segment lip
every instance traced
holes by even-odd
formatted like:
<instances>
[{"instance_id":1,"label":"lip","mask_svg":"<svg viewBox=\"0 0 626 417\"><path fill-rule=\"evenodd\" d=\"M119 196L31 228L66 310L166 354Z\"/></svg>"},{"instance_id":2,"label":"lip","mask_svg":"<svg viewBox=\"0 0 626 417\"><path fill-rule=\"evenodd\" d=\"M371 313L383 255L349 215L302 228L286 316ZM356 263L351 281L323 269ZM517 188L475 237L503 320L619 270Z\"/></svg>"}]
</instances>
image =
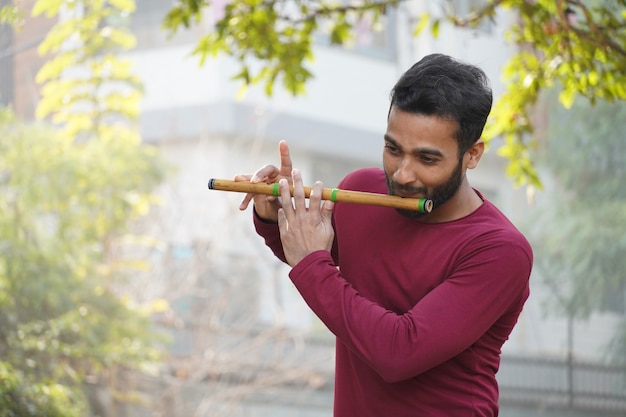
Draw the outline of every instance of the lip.
<instances>
[{"instance_id":1,"label":"lip","mask_svg":"<svg viewBox=\"0 0 626 417\"><path fill-rule=\"evenodd\" d=\"M412 198L414 199L427 198L424 190L411 189L407 189L402 187L395 187L393 183L388 187L388 194L402 198Z\"/></svg>"},{"instance_id":2,"label":"lip","mask_svg":"<svg viewBox=\"0 0 626 417\"><path fill-rule=\"evenodd\" d=\"M394 192L393 195L402 198L412 198L414 199L425 198L420 195L414 194L406 194Z\"/></svg>"}]
</instances>

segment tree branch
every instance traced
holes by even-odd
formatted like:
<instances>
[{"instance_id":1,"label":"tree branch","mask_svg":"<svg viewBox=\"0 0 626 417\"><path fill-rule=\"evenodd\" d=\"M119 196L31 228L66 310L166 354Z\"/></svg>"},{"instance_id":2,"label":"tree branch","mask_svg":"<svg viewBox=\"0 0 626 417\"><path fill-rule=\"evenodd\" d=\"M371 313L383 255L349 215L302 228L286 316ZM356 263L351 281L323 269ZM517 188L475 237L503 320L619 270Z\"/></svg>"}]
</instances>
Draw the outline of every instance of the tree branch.
<instances>
[{"instance_id":1,"label":"tree branch","mask_svg":"<svg viewBox=\"0 0 626 417\"><path fill-rule=\"evenodd\" d=\"M626 57L626 51L621 46L617 44L608 36L604 30L597 25L591 13L587 7L578 0L567 0L568 4L573 6L579 8L584 15L587 23L593 34L597 36L597 39L589 35L591 34L580 29L571 24L565 13L566 8L559 7L559 16L561 21L566 29L574 33L586 41L603 49L609 48L612 51ZM562 4L563 0L558 1Z\"/></svg>"},{"instance_id":2,"label":"tree branch","mask_svg":"<svg viewBox=\"0 0 626 417\"><path fill-rule=\"evenodd\" d=\"M360 5L352 5L350 4L342 6L321 6L316 9L312 9L312 12L299 18L294 18L287 15L279 15L280 20L294 24L300 24L314 20L315 20L321 17L328 17L339 14L345 14L350 12L361 13L371 10L380 9L382 10L390 6L396 6L400 3L408 0L386 0L384 1L376 2ZM272 5L276 2L270 2L269 5Z\"/></svg>"},{"instance_id":3,"label":"tree branch","mask_svg":"<svg viewBox=\"0 0 626 417\"><path fill-rule=\"evenodd\" d=\"M486 16L491 16L495 10L505 0L496 0L490 3L487 3L482 7L470 13L464 17L460 18L455 15L447 15L446 18L456 26L459 27L466 27L474 25L476 22L480 22Z\"/></svg>"}]
</instances>

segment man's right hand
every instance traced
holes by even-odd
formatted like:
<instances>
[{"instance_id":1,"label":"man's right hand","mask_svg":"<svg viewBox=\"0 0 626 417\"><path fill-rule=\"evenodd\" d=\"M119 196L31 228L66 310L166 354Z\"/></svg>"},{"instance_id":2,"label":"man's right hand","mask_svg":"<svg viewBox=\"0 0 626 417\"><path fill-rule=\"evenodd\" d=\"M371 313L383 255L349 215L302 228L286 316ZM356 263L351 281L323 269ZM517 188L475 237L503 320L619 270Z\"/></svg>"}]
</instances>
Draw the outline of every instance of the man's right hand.
<instances>
[{"instance_id":1,"label":"man's right hand","mask_svg":"<svg viewBox=\"0 0 626 417\"><path fill-rule=\"evenodd\" d=\"M248 181L252 183L257 183L264 182L268 184L277 183L280 179L285 178L292 185L292 163L286 141L279 141L280 165L280 169L273 165L266 165L259 169L252 175L236 175L234 181ZM278 197L248 193L244 198L240 204L239 209L244 211L248 206L250 201L254 201L254 208L258 216L267 221L278 222L278 210L280 207L280 200Z\"/></svg>"}]
</instances>

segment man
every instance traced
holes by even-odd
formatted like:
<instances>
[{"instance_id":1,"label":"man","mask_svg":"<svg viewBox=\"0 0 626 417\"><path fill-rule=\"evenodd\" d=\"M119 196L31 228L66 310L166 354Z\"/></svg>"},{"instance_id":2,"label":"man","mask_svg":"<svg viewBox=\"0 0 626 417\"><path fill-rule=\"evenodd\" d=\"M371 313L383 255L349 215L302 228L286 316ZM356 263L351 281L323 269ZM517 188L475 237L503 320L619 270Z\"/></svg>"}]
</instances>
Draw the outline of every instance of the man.
<instances>
[{"instance_id":1,"label":"man","mask_svg":"<svg viewBox=\"0 0 626 417\"><path fill-rule=\"evenodd\" d=\"M528 294L533 253L527 241L496 207L469 184L465 171L477 167L485 147L480 137L492 104L492 93L483 70L437 53L423 58L402 76L392 91L387 130L384 136L383 169L364 169L348 174L338 188L434 200L434 209L428 214L379 207L320 201L322 185L315 182L307 210L300 172L293 169L286 142L279 143L281 167L267 165L252 175L237 175L236 181L280 183L280 198L248 194L240 204L243 211L253 199L255 228L277 256L293 267L289 275L305 301L336 337L335 417L498 416L498 387L495 377L500 361L500 349L514 327ZM289 182L295 187L293 201L289 193Z\"/></svg>"}]
</instances>

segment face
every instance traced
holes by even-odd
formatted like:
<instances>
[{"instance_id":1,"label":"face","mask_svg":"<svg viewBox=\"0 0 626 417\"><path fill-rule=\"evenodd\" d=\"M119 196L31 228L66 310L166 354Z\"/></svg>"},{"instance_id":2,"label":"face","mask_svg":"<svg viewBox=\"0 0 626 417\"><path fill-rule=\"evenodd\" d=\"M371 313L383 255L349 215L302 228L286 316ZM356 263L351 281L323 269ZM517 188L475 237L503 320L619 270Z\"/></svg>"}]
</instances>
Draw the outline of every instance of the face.
<instances>
[{"instance_id":1,"label":"face","mask_svg":"<svg viewBox=\"0 0 626 417\"><path fill-rule=\"evenodd\" d=\"M383 162L389 194L405 197L426 198L433 200L435 210L454 198L464 179L464 167L463 158L458 156L458 143L455 137L458 124L454 121L432 116L408 113L392 108L389 116L383 156ZM417 211L397 210L404 215L415 219L426 215Z\"/></svg>"}]
</instances>

